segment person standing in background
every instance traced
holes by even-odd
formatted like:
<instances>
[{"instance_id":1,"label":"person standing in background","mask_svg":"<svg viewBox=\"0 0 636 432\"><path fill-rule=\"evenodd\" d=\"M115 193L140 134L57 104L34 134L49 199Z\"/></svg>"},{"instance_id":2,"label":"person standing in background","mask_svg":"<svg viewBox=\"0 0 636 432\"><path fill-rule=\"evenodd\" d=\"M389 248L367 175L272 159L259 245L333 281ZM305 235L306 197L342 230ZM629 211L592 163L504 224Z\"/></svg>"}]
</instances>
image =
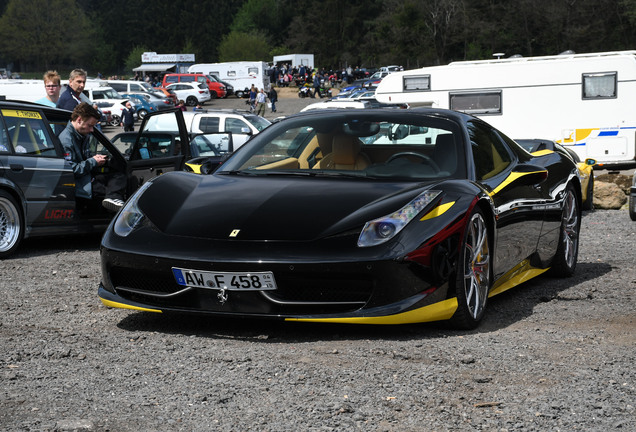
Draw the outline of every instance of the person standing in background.
<instances>
[{"instance_id":1,"label":"person standing in background","mask_svg":"<svg viewBox=\"0 0 636 432\"><path fill-rule=\"evenodd\" d=\"M276 112L277 93L272 83L270 90L268 94L268 97L271 103L271 113Z\"/></svg>"},{"instance_id":2,"label":"person standing in background","mask_svg":"<svg viewBox=\"0 0 636 432\"><path fill-rule=\"evenodd\" d=\"M134 111L130 102L131 101L127 101L125 105L126 108L122 110L121 120L121 125L123 126L124 132L134 131Z\"/></svg>"},{"instance_id":3,"label":"person standing in background","mask_svg":"<svg viewBox=\"0 0 636 432\"><path fill-rule=\"evenodd\" d=\"M86 85L87 73L82 69L75 69L70 73L68 86L65 92L61 94L56 105L59 108L71 111L82 102L82 93Z\"/></svg>"},{"instance_id":4,"label":"person standing in background","mask_svg":"<svg viewBox=\"0 0 636 432\"><path fill-rule=\"evenodd\" d=\"M48 70L43 76L43 79L45 88L46 96L34 102L40 104L55 107L60 97L61 83L60 75L55 71Z\"/></svg>"}]
</instances>

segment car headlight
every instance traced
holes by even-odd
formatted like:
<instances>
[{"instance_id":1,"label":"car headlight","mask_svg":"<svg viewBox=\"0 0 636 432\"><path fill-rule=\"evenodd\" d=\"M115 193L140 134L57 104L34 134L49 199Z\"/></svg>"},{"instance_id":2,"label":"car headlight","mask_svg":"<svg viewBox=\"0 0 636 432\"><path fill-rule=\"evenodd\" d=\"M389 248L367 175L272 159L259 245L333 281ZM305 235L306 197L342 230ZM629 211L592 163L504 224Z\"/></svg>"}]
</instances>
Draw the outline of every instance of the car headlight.
<instances>
[{"instance_id":1,"label":"car headlight","mask_svg":"<svg viewBox=\"0 0 636 432\"><path fill-rule=\"evenodd\" d=\"M396 235L414 218L427 206L437 198L443 192L434 190L429 190L419 195L399 210L391 214L366 223L360 235L357 243L359 247L366 247L373 246L384 243L392 238Z\"/></svg>"},{"instance_id":2,"label":"car headlight","mask_svg":"<svg viewBox=\"0 0 636 432\"><path fill-rule=\"evenodd\" d=\"M138 227L145 217L138 206L139 199L144 192L152 183L152 181L148 181L139 188L127 202L123 209L119 213L113 227L115 233L120 236L125 237L129 235L136 227Z\"/></svg>"}]
</instances>

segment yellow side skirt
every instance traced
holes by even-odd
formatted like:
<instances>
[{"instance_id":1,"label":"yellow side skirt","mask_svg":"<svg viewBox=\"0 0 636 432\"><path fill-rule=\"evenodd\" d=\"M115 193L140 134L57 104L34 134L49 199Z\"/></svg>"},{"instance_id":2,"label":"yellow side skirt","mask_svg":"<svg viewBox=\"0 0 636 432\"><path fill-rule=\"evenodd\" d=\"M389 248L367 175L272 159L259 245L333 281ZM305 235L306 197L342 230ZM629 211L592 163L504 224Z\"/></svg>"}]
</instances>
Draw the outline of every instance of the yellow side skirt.
<instances>
[{"instance_id":1,"label":"yellow side skirt","mask_svg":"<svg viewBox=\"0 0 636 432\"><path fill-rule=\"evenodd\" d=\"M531 267L527 259L523 261L498 280L494 285L489 294L489 298L525 282L547 271L550 268L542 269Z\"/></svg>"}]
</instances>

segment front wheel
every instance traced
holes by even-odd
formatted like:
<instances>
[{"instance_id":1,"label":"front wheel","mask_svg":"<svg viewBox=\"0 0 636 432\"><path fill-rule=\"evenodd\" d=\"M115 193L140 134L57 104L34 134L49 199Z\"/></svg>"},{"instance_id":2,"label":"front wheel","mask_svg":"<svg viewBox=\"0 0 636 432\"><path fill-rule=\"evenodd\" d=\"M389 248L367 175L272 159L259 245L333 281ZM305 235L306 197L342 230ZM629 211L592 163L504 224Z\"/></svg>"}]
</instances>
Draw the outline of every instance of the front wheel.
<instances>
[{"instance_id":1,"label":"front wheel","mask_svg":"<svg viewBox=\"0 0 636 432\"><path fill-rule=\"evenodd\" d=\"M562 212L558 247L552 264L551 271L552 275L559 277L567 277L572 276L576 267L578 257L579 237L581 218L581 214L578 201L573 186L569 184L566 190Z\"/></svg>"},{"instance_id":2,"label":"front wheel","mask_svg":"<svg viewBox=\"0 0 636 432\"><path fill-rule=\"evenodd\" d=\"M239 90L235 92L235 96L238 98L243 98L244 96L244 92Z\"/></svg>"},{"instance_id":3,"label":"front wheel","mask_svg":"<svg viewBox=\"0 0 636 432\"><path fill-rule=\"evenodd\" d=\"M4 258L12 254L18 247L24 235L24 224L21 210L13 197L4 191L0 191L0 259Z\"/></svg>"},{"instance_id":4,"label":"front wheel","mask_svg":"<svg viewBox=\"0 0 636 432\"><path fill-rule=\"evenodd\" d=\"M216 91L210 91L210 95L211 99L217 99L218 97L218 95Z\"/></svg>"},{"instance_id":5,"label":"front wheel","mask_svg":"<svg viewBox=\"0 0 636 432\"><path fill-rule=\"evenodd\" d=\"M482 209L476 208L471 215L467 224L460 252L460 258L458 262L455 286L458 307L452 318L452 322L455 327L463 329L473 329L478 325L485 313L491 281L491 264L490 243L488 229Z\"/></svg>"}]
</instances>

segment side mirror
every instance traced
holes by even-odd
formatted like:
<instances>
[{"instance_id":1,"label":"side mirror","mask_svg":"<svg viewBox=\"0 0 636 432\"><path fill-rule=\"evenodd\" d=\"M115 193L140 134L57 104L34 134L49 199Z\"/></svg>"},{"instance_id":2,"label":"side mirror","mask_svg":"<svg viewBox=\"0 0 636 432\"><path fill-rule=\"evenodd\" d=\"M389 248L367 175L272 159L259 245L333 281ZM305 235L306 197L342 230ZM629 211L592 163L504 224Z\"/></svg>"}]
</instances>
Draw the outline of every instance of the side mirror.
<instances>
[{"instance_id":1,"label":"side mirror","mask_svg":"<svg viewBox=\"0 0 636 432\"><path fill-rule=\"evenodd\" d=\"M252 135L251 129L248 127L242 127L241 129L241 133L243 134Z\"/></svg>"},{"instance_id":2,"label":"side mirror","mask_svg":"<svg viewBox=\"0 0 636 432\"><path fill-rule=\"evenodd\" d=\"M589 158L585 159L585 164L591 166L592 166L596 165L597 161L594 159Z\"/></svg>"}]
</instances>

